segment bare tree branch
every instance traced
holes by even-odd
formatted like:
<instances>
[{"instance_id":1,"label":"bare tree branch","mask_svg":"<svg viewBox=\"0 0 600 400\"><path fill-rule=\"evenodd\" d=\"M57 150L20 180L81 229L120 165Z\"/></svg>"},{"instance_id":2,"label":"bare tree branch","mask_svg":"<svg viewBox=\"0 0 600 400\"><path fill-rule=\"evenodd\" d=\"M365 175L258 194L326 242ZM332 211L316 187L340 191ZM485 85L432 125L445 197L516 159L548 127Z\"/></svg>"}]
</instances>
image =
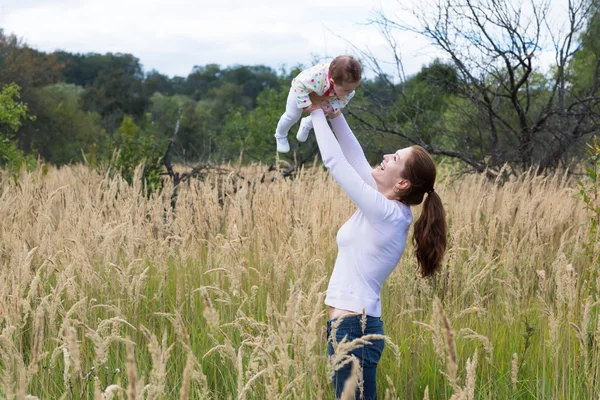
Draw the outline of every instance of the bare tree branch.
<instances>
[{"instance_id":1,"label":"bare tree branch","mask_svg":"<svg viewBox=\"0 0 600 400\"><path fill-rule=\"evenodd\" d=\"M386 134L395 135L408 141L462 160L476 169L501 166L507 163L518 163L523 169L539 163L544 169L559 165L571 148L587 135L597 133L600 98L600 54L596 58L592 82L586 94L580 95L573 88L570 68L581 47L582 34L595 11L591 0L570 0L563 13L567 18L566 29L560 30L550 19L552 4L550 0L527 0L516 3L510 0L436 0L432 2L420 2L414 7L406 7L405 11L410 11L418 22L409 23L380 9L369 22L377 26L394 54L399 55L395 31L404 31L419 34L444 53L456 69L458 80L454 94L477 112L463 110L464 123L451 126L422 121L428 112L427 106L407 97L405 89L413 78L407 78L400 69L397 74L401 84L394 84L386 77L385 81L399 96L394 108L384 104L370 107L367 112L351 114L366 128ZM548 73L543 73L542 56L546 50L548 36L555 51L555 63ZM456 140L453 145L436 146L436 137ZM382 73L377 59L370 54L369 63ZM469 151L477 147L477 156ZM398 57L395 65L403 66ZM466 144L466 149L459 147Z\"/></svg>"}]
</instances>

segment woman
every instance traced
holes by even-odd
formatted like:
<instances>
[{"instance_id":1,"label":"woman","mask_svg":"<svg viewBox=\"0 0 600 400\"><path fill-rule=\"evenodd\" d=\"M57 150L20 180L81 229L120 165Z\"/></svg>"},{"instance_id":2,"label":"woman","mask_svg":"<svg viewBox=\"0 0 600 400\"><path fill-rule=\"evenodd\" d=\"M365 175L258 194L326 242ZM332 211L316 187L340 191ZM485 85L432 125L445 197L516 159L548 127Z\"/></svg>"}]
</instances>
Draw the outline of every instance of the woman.
<instances>
[{"instance_id":1,"label":"woman","mask_svg":"<svg viewBox=\"0 0 600 400\"><path fill-rule=\"evenodd\" d=\"M446 248L446 225L443 204L434 189L436 170L433 159L421 146L414 146L402 149L393 154L385 154L379 166L373 170L368 163L362 149L340 112L329 116L338 140L328 126L323 109L318 109L311 112L315 133L323 162L334 178L359 209L339 230L337 236L338 254L328 288L325 304L329 306L328 337L328 350L331 357L334 353L332 342L339 343L345 336L348 341L370 334L384 334L381 312L380 291L383 283L398 263L404 251L410 226L413 220L410 206L419 205L425 198L421 216L415 224L413 238L418 263L422 277L430 276L439 268ZM363 399L376 399L376 369L384 347L384 340L376 340L351 352L361 363L363 374ZM340 397L351 371L351 363L336 371L333 380L336 396ZM333 323L337 326L335 338L331 337ZM361 322L362 316L356 313L366 314L366 326ZM360 398L360 392L357 388L356 398Z\"/></svg>"}]
</instances>

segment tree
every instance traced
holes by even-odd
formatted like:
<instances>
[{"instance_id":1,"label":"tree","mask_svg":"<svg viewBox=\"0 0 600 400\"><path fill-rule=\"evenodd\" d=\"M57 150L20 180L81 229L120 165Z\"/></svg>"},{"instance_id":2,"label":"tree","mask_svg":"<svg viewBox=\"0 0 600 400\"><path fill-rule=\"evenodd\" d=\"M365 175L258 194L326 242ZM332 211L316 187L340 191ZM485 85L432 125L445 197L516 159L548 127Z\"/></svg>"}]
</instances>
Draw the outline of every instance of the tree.
<instances>
[{"instance_id":1,"label":"tree","mask_svg":"<svg viewBox=\"0 0 600 400\"><path fill-rule=\"evenodd\" d=\"M155 70L151 70L146 76L144 80L143 87L144 92L146 97L151 97L155 93L160 93L164 95L172 96L175 92L175 86L172 80L166 75L162 74Z\"/></svg>"},{"instance_id":2,"label":"tree","mask_svg":"<svg viewBox=\"0 0 600 400\"><path fill-rule=\"evenodd\" d=\"M460 159L478 171L500 167L506 163L523 168L539 164L542 169L555 167L567 162L566 158L577 144L600 129L600 121L592 106L600 100L598 89L599 76L595 73L585 97L573 92L568 67L582 48L578 38L593 14L592 2L588 0L569 0L567 9L568 25L562 32L551 24L549 17L550 2L543 0L530 0L526 5L506 0L438 0L433 4L423 3L411 10L418 22L413 25L387 17L382 11L373 20L388 41L396 62L398 79L406 83L394 33L398 30L414 32L423 36L446 55L456 73L457 80L449 82L453 98L443 118L425 127L417 117L424 109L407 97L407 85L388 82L406 108L413 109L413 113L403 112L406 124L386 120L380 116L395 112L384 105L375 105L364 109L366 115L356 116L365 126L380 132L401 137L409 143L421 145L434 154L443 154ZM546 44L543 39L549 35L556 58L551 73L542 74L543 66L539 57ZM379 60L365 52L365 61L376 71L382 71ZM445 92L435 96L447 96Z\"/></svg>"},{"instance_id":3,"label":"tree","mask_svg":"<svg viewBox=\"0 0 600 400\"><path fill-rule=\"evenodd\" d=\"M200 160L206 160L210 155L213 149L209 129L218 122L213 119L210 111L200 105L190 97L181 95L170 96L166 96L160 93L155 93L151 98L151 104L150 111L152 122L158 131L167 136L173 129L173 121L177 119L179 109L183 110L180 119L180 126L177 141L171 151L172 157L181 162L191 159Z\"/></svg>"},{"instance_id":4,"label":"tree","mask_svg":"<svg viewBox=\"0 0 600 400\"><path fill-rule=\"evenodd\" d=\"M72 84L61 83L38 89L38 95L40 103L36 124L42 128L43 132L33 138L32 146L44 160L57 165L83 161L84 155L89 163L95 164L109 152L109 139L106 131L101 128L99 114L82 110L80 106L80 98L85 89Z\"/></svg>"},{"instance_id":5,"label":"tree","mask_svg":"<svg viewBox=\"0 0 600 400\"><path fill-rule=\"evenodd\" d=\"M183 94L191 96L196 101L207 97L208 91L221 85L221 69L219 65L215 64L209 64L205 66L194 66L192 72L188 75Z\"/></svg>"},{"instance_id":6,"label":"tree","mask_svg":"<svg viewBox=\"0 0 600 400\"><path fill-rule=\"evenodd\" d=\"M600 1L594 2L594 12L593 12L586 30L580 37L581 47L580 51L575 54L569 65L569 82L573 96L580 101L582 105L587 104L589 113L598 115L600 102L587 100L591 96L596 99L600 84Z\"/></svg>"},{"instance_id":7,"label":"tree","mask_svg":"<svg viewBox=\"0 0 600 400\"><path fill-rule=\"evenodd\" d=\"M357 92L362 95L353 99L346 112L368 129L361 129L361 124L355 127L356 134L360 137L370 161L379 163L382 152L395 152L399 146L397 132L410 132L418 138L419 144L426 143L437 148L453 148L456 144L444 136L436 134L441 123L456 95L457 72L452 65L435 59L431 64L424 66L420 72L413 76L405 79L398 84L393 83L393 77L381 74L375 79L361 84ZM374 129L384 133L383 137L374 137L370 134ZM414 144L409 140L407 144Z\"/></svg>"},{"instance_id":8,"label":"tree","mask_svg":"<svg viewBox=\"0 0 600 400\"><path fill-rule=\"evenodd\" d=\"M58 60L56 56L43 53L31 48L25 43L14 35L6 36L1 28L0 31L0 84L5 85L13 83L17 84L21 89L21 97L26 98L25 94L29 89L39 87L59 81L63 65Z\"/></svg>"},{"instance_id":9,"label":"tree","mask_svg":"<svg viewBox=\"0 0 600 400\"><path fill-rule=\"evenodd\" d=\"M257 107L249 111L243 108L234 109L226 116L226 123L221 133L213 138L216 150L220 159L237 159L243 156L243 160L254 162L258 161L271 163L275 161L276 153L275 141L273 136L279 119L285 108L285 103L288 93L287 91L277 91L273 89L268 89L261 92L257 100ZM294 145L297 141L291 140L293 152L287 155L279 155L280 159L289 161L291 166L283 175L289 175L296 169L308 162L312 162L318 154L318 149L314 135L311 135L307 142ZM297 128L293 127L289 133L290 137L294 137Z\"/></svg>"},{"instance_id":10,"label":"tree","mask_svg":"<svg viewBox=\"0 0 600 400\"><path fill-rule=\"evenodd\" d=\"M257 107L249 111L243 108L232 109L225 119L226 123L220 136L213 137L218 151L222 154L222 158L232 159L237 158L242 154L248 160L254 161L273 162L275 155L275 141L273 135L279 119L284 109L287 93L279 92L269 89L262 92L258 97Z\"/></svg>"},{"instance_id":11,"label":"tree","mask_svg":"<svg viewBox=\"0 0 600 400\"><path fill-rule=\"evenodd\" d=\"M86 90L82 97L82 103L85 110L99 113L103 120L103 127L109 132L113 132L120 124L124 115L129 115L137 119L141 118L145 113L149 104L149 99L145 94L143 89L142 82L135 74L130 74L123 70L116 70L107 75L100 73L93 85Z\"/></svg>"},{"instance_id":12,"label":"tree","mask_svg":"<svg viewBox=\"0 0 600 400\"><path fill-rule=\"evenodd\" d=\"M139 165L143 163L143 168L141 172L141 179L147 195L161 186L161 176L163 172L162 161L162 157L168 147L168 143L165 136L155 128L148 116L138 125L128 116L124 116L122 123L113 136L113 146L115 153L111 161L111 166L114 170L118 171L121 175L129 184L133 184L136 170Z\"/></svg>"},{"instance_id":13,"label":"tree","mask_svg":"<svg viewBox=\"0 0 600 400\"><path fill-rule=\"evenodd\" d=\"M40 109L41 100L37 91L41 87L58 82L61 76L62 66L55 55L48 55L31 48L14 35L6 36L0 28L0 87L14 83L20 87L20 99L28 108L31 115L37 115ZM27 153L33 153L32 144L36 136L40 134L41 129L34 120L26 119L21 121L22 125L16 132L15 137L19 143L19 147Z\"/></svg>"},{"instance_id":14,"label":"tree","mask_svg":"<svg viewBox=\"0 0 600 400\"><path fill-rule=\"evenodd\" d=\"M0 93L0 168L6 168L14 174L15 174L24 163L29 167L33 167L35 160L30 157L26 157L18 147L17 143L10 134L17 131L21 126L23 120L29 119L27 105L19 101L20 93L20 88L15 84L11 84L3 87Z\"/></svg>"},{"instance_id":15,"label":"tree","mask_svg":"<svg viewBox=\"0 0 600 400\"><path fill-rule=\"evenodd\" d=\"M258 95L264 90L270 88L278 90L280 86L280 81L274 70L268 67L260 65L254 66L237 65L228 68L222 71L223 83L231 83L241 87L243 96L251 99L253 108L256 104Z\"/></svg>"},{"instance_id":16,"label":"tree","mask_svg":"<svg viewBox=\"0 0 600 400\"><path fill-rule=\"evenodd\" d=\"M60 62L64 65L63 75L65 83L71 83L80 86L87 87L92 86L101 73L106 77L117 71L141 81L144 79L142 67L138 59L131 54L115 53L98 54L98 53L77 54L59 51L54 54Z\"/></svg>"}]
</instances>

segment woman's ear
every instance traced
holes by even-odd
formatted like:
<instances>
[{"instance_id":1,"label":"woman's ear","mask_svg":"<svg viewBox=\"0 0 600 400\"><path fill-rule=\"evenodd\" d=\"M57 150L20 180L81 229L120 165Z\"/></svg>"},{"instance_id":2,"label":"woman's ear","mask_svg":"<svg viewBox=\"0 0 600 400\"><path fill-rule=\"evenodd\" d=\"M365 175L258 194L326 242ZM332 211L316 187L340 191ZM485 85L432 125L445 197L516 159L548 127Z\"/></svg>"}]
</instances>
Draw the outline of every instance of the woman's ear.
<instances>
[{"instance_id":1,"label":"woman's ear","mask_svg":"<svg viewBox=\"0 0 600 400\"><path fill-rule=\"evenodd\" d=\"M396 181L395 188L396 188L400 190L405 190L409 189L411 185L410 181L405 179L402 179L397 182Z\"/></svg>"}]
</instances>

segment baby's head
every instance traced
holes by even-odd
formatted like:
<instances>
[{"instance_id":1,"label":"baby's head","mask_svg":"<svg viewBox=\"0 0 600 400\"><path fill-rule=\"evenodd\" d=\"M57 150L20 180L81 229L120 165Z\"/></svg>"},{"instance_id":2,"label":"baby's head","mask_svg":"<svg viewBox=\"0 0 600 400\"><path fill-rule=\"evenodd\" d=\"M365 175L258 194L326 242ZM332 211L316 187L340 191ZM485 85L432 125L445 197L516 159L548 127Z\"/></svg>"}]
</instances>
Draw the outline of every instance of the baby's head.
<instances>
[{"instance_id":1,"label":"baby's head","mask_svg":"<svg viewBox=\"0 0 600 400\"><path fill-rule=\"evenodd\" d=\"M361 81L362 68L358 61L351 56L337 56L331 63L329 67L331 85L333 86L336 94L343 97L354 91Z\"/></svg>"}]
</instances>

